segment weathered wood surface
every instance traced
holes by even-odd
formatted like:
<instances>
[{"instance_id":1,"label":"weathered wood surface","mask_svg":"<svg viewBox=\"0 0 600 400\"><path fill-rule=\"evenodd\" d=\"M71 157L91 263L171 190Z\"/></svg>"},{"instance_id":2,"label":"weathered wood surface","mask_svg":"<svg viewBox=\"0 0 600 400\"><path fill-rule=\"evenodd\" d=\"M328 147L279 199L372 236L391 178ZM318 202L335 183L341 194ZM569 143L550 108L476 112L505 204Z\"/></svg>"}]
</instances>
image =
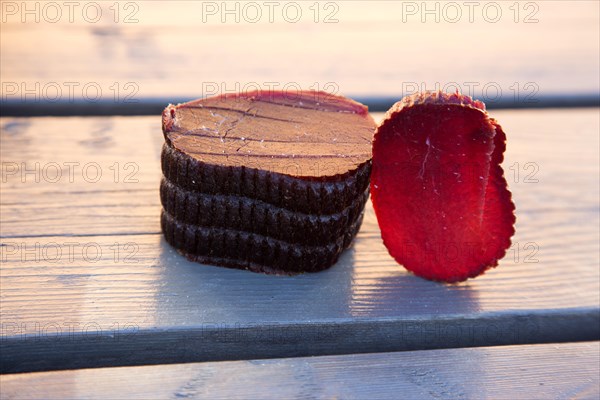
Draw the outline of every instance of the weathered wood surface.
<instances>
[{"instance_id":1,"label":"weathered wood surface","mask_svg":"<svg viewBox=\"0 0 600 400\"><path fill-rule=\"evenodd\" d=\"M457 285L443 285L415 278L394 262L382 246L371 206L355 244L332 269L318 274L293 277L268 276L189 263L162 240L159 225L159 151L162 141L159 118L1 118L2 181L1 186L1 350L2 372L11 372L66 368L260 358L597 339L600 335L599 314L598 110L494 112L508 133L509 143L504 165L517 207L517 233L511 250L498 268L479 278ZM59 180L53 162L64 168ZM96 163L84 173L85 163ZM23 176L23 166L33 171ZM103 177L95 177L98 166Z\"/></svg>"},{"instance_id":2,"label":"weathered wood surface","mask_svg":"<svg viewBox=\"0 0 600 400\"><path fill-rule=\"evenodd\" d=\"M439 350L283 359L198 363L170 365L95 369L6 375L0 376L3 399L100 399L198 398L217 399L280 398L405 399L598 399L600 394L599 342Z\"/></svg>"},{"instance_id":3,"label":"weathered wood surface","mask_svg":"<svg viewBox=\"0 0 600 400\"><path fill-rule=\"evenodd\" d=\"M72 10L58 2L59 19L55 8L45 8L44 2L28 5L29 14L25 14L23 2L4 5L0 42L2 53L1 63L3 86L0 91L10 101L21 99L28 89L38 93L37 99L53 106L55 98L68 102L71 97L94 100L98 87L102 98L127 107L130 101L151 97L192 98L217 92L242 90L256 87L319 88L354 96L375 95L397 96L420 89L457 88L490 102L494 99L526 103L548 94L599 94L599 47L598 1L508 1L468 4L459 1L447 7L444 2L342 1L322 1L279 2L271 13L265 2L175 1L168 2L138 1L79 3ZM29 93L25 104L35 107L39 105Z\"/></svg>"}]
</instances>

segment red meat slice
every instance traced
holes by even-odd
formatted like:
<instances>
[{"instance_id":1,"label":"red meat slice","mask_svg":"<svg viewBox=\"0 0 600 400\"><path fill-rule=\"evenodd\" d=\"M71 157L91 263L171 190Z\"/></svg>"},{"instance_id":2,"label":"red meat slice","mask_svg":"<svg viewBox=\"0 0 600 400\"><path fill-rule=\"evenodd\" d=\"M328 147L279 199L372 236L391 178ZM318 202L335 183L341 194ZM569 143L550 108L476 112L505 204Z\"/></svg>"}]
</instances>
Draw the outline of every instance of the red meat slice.
<instances>
[{"instance_id":1,"label":"red meat slice","mask_svg":"<svg viewBox=\"0 0 600 400\"><path fill-rule=\"evenodd\" d=\"M373 162L371 182L372 199L384 243L390 253L398 262L417 275L427 279L456 283L479 275L489 268L496 266L510 246L515 224L514 208L501 165L505 148L506 136L499 124L488 116L483 103L459 94L445 94L440 92L410 96L395 104L388 112L376 132L373 144Z\"/></svg>"}]
</instances>

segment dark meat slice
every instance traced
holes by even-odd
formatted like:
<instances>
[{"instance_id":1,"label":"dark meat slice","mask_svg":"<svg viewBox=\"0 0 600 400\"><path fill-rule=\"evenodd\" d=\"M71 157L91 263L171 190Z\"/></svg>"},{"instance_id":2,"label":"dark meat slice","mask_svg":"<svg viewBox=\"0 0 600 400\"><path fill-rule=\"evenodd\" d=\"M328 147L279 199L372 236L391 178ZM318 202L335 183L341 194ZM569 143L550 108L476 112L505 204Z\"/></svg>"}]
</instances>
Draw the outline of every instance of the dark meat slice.
<instances>
[{"instance_id":1,"label":"dark meat slice","mask_svg":"<svg viewBox=\"0 0 600 400\"><path fill-rule=\"evenodd\" d=\"M303 245L274 239L268 236L225 228L209 227L203 227L179 222L163 210L161 216L161 225L166 241L189 259L201 263L212 264L225 267L279 275L294 275L306 272L316 272L329 268L337 261L342 251L349 246L360 228L363 217L362 213L348 229L338 237L332 238L329 242L316 246Z\"/></svg>"},{"instance_id":2,"label":"dark meat slice","mask_svg":"<svg viewBox=\"0 0 600 400\"><path fill-rule=\"evenodd\" d=\"M369 188L352 203L340 212L333 214L316 215L301 213L278 207L262 201L234 195L207 194L188 191L180 188L163 178L160 189L161 201L163 209L177 220L183 223L205 227L219 227L266 235L276 239L308 245L317 245L326 243L341 235L353 225L363 210L369 194Z\"/></svg>"},{"instance_id":3,"label":"dark meat slice","mask_svg":"<svg viewBox=\"0 0 600 400\"><path fill-rule=\"evenodd\" d=\"M276 206L303 213L322 215L334 214L346 208L365 192L369 184L371 168L371 160L367 161L355 170L344 176L339 176L334 180L309 179L282 174L253 167L251 163L238 167L208 164L186 154L165 144L161 155L163 175L173 184L183 189L199 193L233 195L256 199Z\"/></svg>"},{"instance_id":4,"label":"dark meat slice","mask_svg":"<svg viewBox=\"0 0 600 400\"><path fill-rule=\"evenodd\" d=\"M370 174L371 146L375 125L365 106L343 97L312 91L292 92L258 91L247 93L219 96L167 107L163 112L162 123L166 145L162 157L163 174L172 182L187 189L207 193L230 194L259 199L277 206L308 213L335 213L345 208L365 191Z\"/></svg>"},{"instance_id":5,"label":"dark meat slice","mask_svg":"<svg viewBox=\"0 0 600 400\"><path fill-rule=\"evenodd\" d=\"M262 272L293 273L317 271L331 266L359 229L368 192L371 163L371 145L375 124L364 106L349 99L320 92L257 92L220 96L167 107L163 112L162 123L165 142L161 158L164 178L161 190L161 200L164 208L161 220L164 234L168 242L193 260Z\"/></svg>"},{"instance_id":6,"label":"dark meat slice","mask_svg":"<svg viewBox=\"0 0 600 400\"><path fill-rule=\"evenodd\" d=\"M319 92L301 92L293 94L269 91L208 98L165 108L163 115L163 130L166 144L207 164L236 167L245 166L307 179L338 181L371 159L371 142L375 125L365 106L348 99Z\"/></svg>"},{"instance_id":7,"label":"dark meat slice","mask_svg":"<svg viewBox=\"0 0 600 400\"><path fill-rule=\"evenodd\" d=\"M479 275L489 268L497 265L510 245L510 238L514 233L514 207L501 166L506 138L500 126L488 116L482 103L458 94L426 93L405 98L392 107L376 131L373 147L373 162L371 186L372 199L384 242L390 253L398 262L417 275L432 280L455 282Z\"/></svg>"}]
</instances>

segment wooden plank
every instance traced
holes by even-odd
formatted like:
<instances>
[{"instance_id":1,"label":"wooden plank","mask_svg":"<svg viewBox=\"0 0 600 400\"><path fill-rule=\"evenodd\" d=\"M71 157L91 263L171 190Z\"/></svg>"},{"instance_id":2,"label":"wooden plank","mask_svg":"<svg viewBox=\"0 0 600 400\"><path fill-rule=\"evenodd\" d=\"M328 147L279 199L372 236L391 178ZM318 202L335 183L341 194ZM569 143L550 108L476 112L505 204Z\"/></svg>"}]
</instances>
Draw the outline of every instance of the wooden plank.
<instances>
[{"instance_id":1,"label":"wooden plank","mask_svg":"<svg viewBox=\"0 0 600 400\"><path fill-rule=\"evenodd\" d=\"M204 363L96 369L5 375L0 376L3 399L111 399L184 398L230 399L245 398L294 398L395 399L399 398L422 399L450 398L455 399L503 398L510 399L552 398L559 399L597 399L600 395L599 342L495 347L352 355Z\"/></svg>"},{"instance_id":2,"label":"wooden plank","mask_svg":"<svg viewBox=\"0 0 600 400\"><path fill-rule=\"evenodd\" d=\"M1 233L2 237L49 235L82 235L144 233L158 233L158 187L161 174L157 161L163 140L158 117L114 117L110 118L5 118L1 120L2 144L2 221ZM505 126L509 140L504 169L520 213L538 213L545 210L568 209L595 213L599 202L598 163L598 132L600 128L596 109L562 111L546 110L497 111L492 114ZM25 231L22 221L30 223ZM80 132L74 141L72 132ZM377 112L375 119L381 118L382 114Z\"/></svg>"},{"instance_id":3,"label":"wooden plank","mask_svg":"<svg viewBox=\"0 0 600 400\"><path fill-rule=\"evenodd\" d=\"M82 367L383 351L596 339L600 335L598 245L598 122L596 110L495 112L509 134L509 148L505 165L507 173L519 172L519 178L510 178L517 208L518 222L514 245L498 268L477 279L458 285L442 285L415 278L394 262L383 247L371 206L355 243L334 268L318 274L293 277L275 277L194 264L177 255L161 238L158 217L159 151L162 139L157 118L65 118L1 119L2 194L0 204L2 333L0 358L2 371L10 372ZM44 177L43 165L96 162L106 175L97 182L88 182L79 169L72 183L67 172L57 183ZM29 165L40 162L40 179L7 169L25 162ZM524 183L527 162L537 164L536 183ZM124 182L127 162L139 165L133 182ZM114 162L120 167L119 180L114 178Z\"/></svg>"},{"instance_id":4,"label":"wooden plank","mask_svg":"<svg viewBox=\"0 0 600 400\"><path fill-rule=\"evenodd\" d=\"M56 19L56 8L30 5L28 14L24 13L25 5L14 3L3 12L0 65L3 75L2 95L11 100L27 96L27 104L38 105L30 91L37 93L36 99L54 105L56 96L68 104L71 97L94 99L99 88L102 99L127 106L126 99L137 100L152 97L198 97L216 92L242 90L254 87L323 88L351 95L400 95L413 89L459 88L476 96L524 103L543 94L588 93L597 96L599 88L598 3L593 1L560 1L517 2L469 5L459 2L450 7L436 3L378 1L365 3L353 1L312 3L296 2L296 7L286 7L287 2L280 3L270 13L268 5L258 2L258 9L246 9L245 1L227 6L220 2L171 1L167 4L147 1L121 2L116 5L107 1L93 3L102 9L78 5L72 10L58 2L60 18ZM225 6L234 12L224 14Z\"/></svg>"}]
</instances>

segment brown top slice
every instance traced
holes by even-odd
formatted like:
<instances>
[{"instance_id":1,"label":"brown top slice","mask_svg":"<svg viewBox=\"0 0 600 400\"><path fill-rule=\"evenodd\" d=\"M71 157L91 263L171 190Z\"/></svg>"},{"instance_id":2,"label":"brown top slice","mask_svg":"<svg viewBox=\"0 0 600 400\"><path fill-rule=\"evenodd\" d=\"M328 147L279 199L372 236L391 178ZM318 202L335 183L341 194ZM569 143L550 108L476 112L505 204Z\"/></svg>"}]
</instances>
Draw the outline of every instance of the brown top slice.
<instances>
[{"instance_id":1,"label":"brown top slice","mask_svg":"<svg viewBox=\"0 0 600 400\"><path fill-rule=\"evenodd\" d=\"M256 168L302 178L323 178L346 174L359 168L371 159L371 145L375 124L364 105L343 97L315 91L287 92L275 91L255 91L250 93L224 95L168 106L163 113L163 132L168 145L202 162L223 166Z\"/></svg>"}]
</instances>

